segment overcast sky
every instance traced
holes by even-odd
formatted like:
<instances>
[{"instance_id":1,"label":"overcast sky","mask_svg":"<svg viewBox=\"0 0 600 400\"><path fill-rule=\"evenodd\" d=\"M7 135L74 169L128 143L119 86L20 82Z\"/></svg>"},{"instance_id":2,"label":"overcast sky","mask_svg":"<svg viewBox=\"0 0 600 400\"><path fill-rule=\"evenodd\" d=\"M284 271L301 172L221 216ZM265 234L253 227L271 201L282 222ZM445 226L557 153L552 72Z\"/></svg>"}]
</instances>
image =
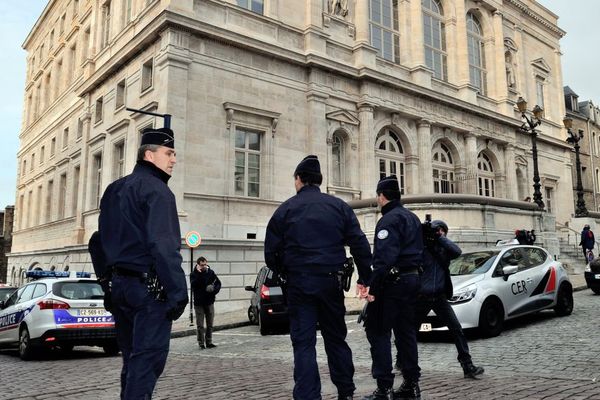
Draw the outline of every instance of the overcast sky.
<instances>
[{"instance_id":1,"label":"overcast sky","mask_svg":"<svg viewBox=\"0 0 600 400\"><path fill-rule=\"evenodd\" d=\"M0 98L0 118L4 127L0 133L0 209L15 204L16 158L19 142L18 136L20 131L24 92L25 68L26 55L21 46L24 40L46 5L47 0L0 0L0 60L0 87L2 91ZM563 84L571 87L579 96L580 100L593 100L596 105L600 104L600 80L597 75L600 62L600 53L597 46L600 41L600 30L597 25L600 14L600 0L539 0L539 2L559 16L559 26L568 33L561 41L561 48L563 55Z\"/></svg>"}]
</instances>

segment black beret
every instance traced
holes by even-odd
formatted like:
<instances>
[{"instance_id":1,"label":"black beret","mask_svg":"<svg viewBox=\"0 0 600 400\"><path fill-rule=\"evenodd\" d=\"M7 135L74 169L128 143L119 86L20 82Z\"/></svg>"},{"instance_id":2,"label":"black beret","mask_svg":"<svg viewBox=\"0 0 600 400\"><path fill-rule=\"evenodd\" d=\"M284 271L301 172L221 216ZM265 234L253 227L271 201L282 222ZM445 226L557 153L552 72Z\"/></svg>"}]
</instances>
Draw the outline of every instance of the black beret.
<instances>
[{"instance_id":1,"label":"black beret","mask_svg":"<svg viewBox=\"0 0 600 400\"><path fill-rule=\"evenodd\" d=\"M147 128L142 131L142 138L141 145L158 145L167 147L174 148L174 134L172 130L168 128Z\"/></svg>"},{"instance_id":2,"label":"black beret","mask_svg":"<svg viewBox=\"0 0 600 400\"><path fill-rule=\"evenodd\" d=\"M398 181L396 175L391 175L383 178L378 182L376 191L379 193L385 191L396 192L400 192L399 187Z\"/></svg>"},{"instance_id":3,"label":"black beret","mask_svg":"<svg viewBox=\"0 0 600 400\"><path fill-rule=\"evenodd\" d=\"M298 165L294 173L294 176L302 172L307 173L317 174L321 174L320 163L316 155L309 155L303 159Z\"/></svg>"}]
</instances>

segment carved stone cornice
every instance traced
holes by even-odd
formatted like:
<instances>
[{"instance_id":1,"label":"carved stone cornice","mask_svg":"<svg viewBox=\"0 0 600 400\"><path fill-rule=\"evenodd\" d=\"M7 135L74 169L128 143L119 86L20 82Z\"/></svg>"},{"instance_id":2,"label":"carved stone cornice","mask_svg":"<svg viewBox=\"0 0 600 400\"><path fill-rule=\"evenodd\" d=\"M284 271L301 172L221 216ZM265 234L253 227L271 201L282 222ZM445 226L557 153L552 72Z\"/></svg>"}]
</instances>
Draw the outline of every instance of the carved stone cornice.
<instances>
[{"instance_id":1,"label":"carved stone cornice","mask_svg":"<svg viewBox=\"0 0 600 400\"><path fill-rule=\"evenodd\" d=\"M506 0L507 3L511 4L521 11L521 12L534 20L557 35L562 38L566 33L565 31L561 29L557 26L529 8L523 1L519 0Z\"/></svg>"},{"instance_id":2,"label":"carved stone cornice","mask_svg":"<svg viewBox=\"0 0 600 400\"><path fill-rule=\"evenodd\" d=\"M281 113L260 109L254 107L228 102L224 102L223 106L226 112L226 118L227 128L230 128L233 121L236 113L243 113L262 117L271 120L270 128L273 135L275 134L277 125L280 117Z\"/></svg>"}]
</instances>

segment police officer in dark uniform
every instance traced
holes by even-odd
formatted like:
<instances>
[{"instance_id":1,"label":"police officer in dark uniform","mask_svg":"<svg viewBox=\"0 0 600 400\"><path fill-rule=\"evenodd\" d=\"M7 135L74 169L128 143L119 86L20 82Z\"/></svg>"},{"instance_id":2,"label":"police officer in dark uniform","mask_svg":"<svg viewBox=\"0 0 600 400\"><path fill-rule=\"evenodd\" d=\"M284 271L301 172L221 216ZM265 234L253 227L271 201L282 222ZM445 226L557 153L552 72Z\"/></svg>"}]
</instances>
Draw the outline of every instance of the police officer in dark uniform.
<instances>
[{"instance_id":1,"label":"police officer in dark uniform","mask_svg":"<svg viewBox=\"0 0 600 400\"><path fill-rule=\"evenodd\" d=\"M430 223L430 231L425 233L425 248L423 258L423 272L421 276L421 286L419 292L416 310L416 329L432 309L448 329L454 340L458 353L458 360L462 366L465 378L475 378L479 375L484 373L484 369L473 364L466 338L452 307L448 301L453 296L453 287L449 267L451 260L459 257L462 252L459 246L446 237L448 230L448 226L443 220L435 220ZM401 367L400 357L397 358L396 366ZM397 341L395 346L400 347Z\"/></svg>"},{"instance_id":2,"label":"police officer in dark uniform","mask_svg":"<svg viewBox=\"0 0 600 400\"><path fill-rule=\"evenodd\" d=\"M372 364L372 374L377 382L377 388L372 395L366 396L365 400L383 399L387 400L398 399L420 399L418 356L415 323L415 310L417 293L419 288L419 269L422 263L423 243L421 223L416 215L402 206L400 199L400 192L397 177L393 175L381 179L377 186L377 201L383 215L376 227L373 256L373 271L368 282L368 317L365 324L367 338L371 346ZM397 334L400 346L402 366L401 370L404 381L399 389L393 393L394 376L391 349L391 335L392 327Z\"/></svg>"},{"instance_id":3,"label":"police officer in dark uniform","mask_svg":"<svg viewBox=\"0 0 600 400\"><path fill-rule=\"evenodd\" d=\"M359 290L366 290L362 282L369 278L371 261L371 250L368 242L351 207L340 199L321 192L319 187L322 181L319 159L312 154L301 161L294 172L296 195L286 201L276 210L268 224L265 241L265 261L269 267L287 275L287 297L294 358L294 381L293 399L314 400L321 399L321 387L316 356L316 329L319 324L323 338L332 381L337 388L339 399L352 399L355 388L353 381L354 369L351 350L345 341L347 330L344 318L345 314L344 296L338 273L346 260L345 245L349 246L359 273Z\"/></svg>"},{"instance_id":4,"label":"police officer in dark uniform","mask_svg":"<svg viewBox=\"0 0 600 400\"><path fill-rule=\"evenodd\" d=\"M104 257L105 267L94 265L101 283L110 280L111 310L115 319L118 343L123 356L123 366L121 374L121 399L150 399L157 380L163 371L167 359L172 322L181 316L188 302L187 288L180 252L181 236L175 198L167 184L176 163L173 132L166 128L144 130L135 168L132 173L110 184L103 195L100 206L99 235L90 245L93 259L100 260Z\"/></svg>"}]
</instances>

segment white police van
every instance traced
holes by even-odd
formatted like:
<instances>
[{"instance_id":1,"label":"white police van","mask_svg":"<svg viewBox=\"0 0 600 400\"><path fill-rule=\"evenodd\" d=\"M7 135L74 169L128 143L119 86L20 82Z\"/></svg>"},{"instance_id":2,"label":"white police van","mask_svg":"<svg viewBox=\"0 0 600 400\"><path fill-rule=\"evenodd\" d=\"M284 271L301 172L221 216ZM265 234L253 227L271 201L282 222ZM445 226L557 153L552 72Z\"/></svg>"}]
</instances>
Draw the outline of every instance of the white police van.
<instances>
[{"instance_id":1,"label":"white police van","mask_svg":"<svg viewBox=\"0 0 600 400\"><path fill-rule=\"evenodd\" d=\"M37 351L43 348L56 347L67 352L72 350L75 345L101 346L107 354L117 354L118 350L113 316L103 308L103 300L104 292L95 279L89 279L90 274L77 272L29 271L27 277L35 280L25 284L4 301L0 301L0 346L18 345L21 359L30 360L35 356Z\"/></svg>"}]
</instances>

